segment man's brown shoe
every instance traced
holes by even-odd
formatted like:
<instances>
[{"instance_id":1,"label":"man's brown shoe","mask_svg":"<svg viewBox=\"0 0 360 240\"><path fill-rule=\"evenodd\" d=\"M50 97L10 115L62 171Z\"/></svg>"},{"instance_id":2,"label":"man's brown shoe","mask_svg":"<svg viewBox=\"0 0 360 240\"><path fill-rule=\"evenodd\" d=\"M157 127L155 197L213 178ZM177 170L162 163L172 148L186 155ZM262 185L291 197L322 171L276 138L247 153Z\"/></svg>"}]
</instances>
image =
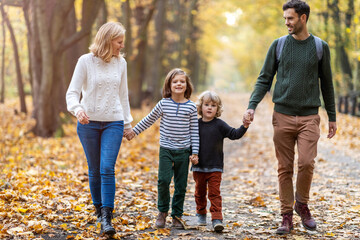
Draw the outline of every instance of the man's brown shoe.
<instances>
[{"instance_id":1,"label":"man's brown shoe","mask_svg":"<svg viewBox=\"0 0 360 240\"><path fill-rule=\"evenodd\" d=\"M301 202L296 201L295 204L295 210L296 212L301 218L302 223L305 228L312 231L316 230L316 223L314 219L315 218L312 218L310 211L307 204L299 203Z\"/></svg>"},{"instance_id":2,"label":"man's brown shoe","mask_svg":"<svg viewBox=\"0 0 360 240\"><path fill-rule=\"evenodd\" d=\"M280 227L276 230L276 234L282 235L287 234L289 234L293 228L293 214L291 211L290 213L284 214L282 214L282 223Z\"/></svg>"},{"instance_id":3,"label":"man's brown shoe","mask_svg":"<svg viewBox=\"0 0 360 240\"><path fill-rule=\"evenodd\" d=\"M183 229L184 227L181 222L177 219L175 218L177 217L173 217L172 224L172 226L170 227L178 229Z\"/></svg>"},{"instance_id":4,"label":"man's brown shoe","mask_svg":"<svg viewBox=\"0 0 360 240\"><path fill-rule=\"evenodd\" d=\"M159 213L156 220L155 227L156 228L165 228L166 222L166 218L168 214L167 212L159 212Z\"/></svg>"}]
</instances>

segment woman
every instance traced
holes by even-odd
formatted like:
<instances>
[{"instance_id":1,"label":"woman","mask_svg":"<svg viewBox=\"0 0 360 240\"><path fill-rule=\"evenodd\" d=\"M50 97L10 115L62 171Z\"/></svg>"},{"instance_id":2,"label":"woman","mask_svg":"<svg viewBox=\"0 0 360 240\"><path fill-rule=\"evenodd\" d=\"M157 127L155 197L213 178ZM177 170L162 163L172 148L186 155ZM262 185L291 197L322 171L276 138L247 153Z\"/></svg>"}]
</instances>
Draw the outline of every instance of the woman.
<instances>
[{"instance_id":1,"label":"woman","mask_svg":"<svg viewBox=\"0 0 360 240\"><path fill-rule=\"evenodd\" d=\"M77 132L85 153L87 159L89 174L89 182L92 199L98 219L101 223L102 232L110 235L115 234L115 230L111 224L112 214L114 208L115 188L115 165L124 132L131 131L131 126L132 118L128 98L127 75L127 64L120 51L124 46L125 29L120 23L110 22L103 25L96 34L94 42L90 47L90 53L82 55L79 59L75 68L71 82L66 95L67 107L70 112L75 115L78 121L77 126Z\"/></svg>"}]
</instances>

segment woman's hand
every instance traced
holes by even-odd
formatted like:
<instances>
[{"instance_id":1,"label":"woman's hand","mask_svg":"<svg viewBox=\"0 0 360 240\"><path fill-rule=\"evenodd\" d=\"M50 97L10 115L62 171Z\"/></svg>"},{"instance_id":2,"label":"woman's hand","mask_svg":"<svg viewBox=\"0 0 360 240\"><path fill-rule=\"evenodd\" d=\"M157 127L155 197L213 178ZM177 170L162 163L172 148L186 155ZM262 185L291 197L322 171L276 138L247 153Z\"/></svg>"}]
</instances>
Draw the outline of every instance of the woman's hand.
<instances>
[{"instance_id":1,"label":"woman's hand","mask_svg":"<svg viewBox=\"0 0 360 240\"><path fill-rule=\"evenodd\" d=\"M127 128L129 129L125 129L124 132L124 136L128 141L132 140L135 136L136 135L132 128Z\"/></svg>"},{"instance_id":2,"label":"woman's hand","mask_svg":"<svg viewBox=\"0 0 360 240\"><path fill-rule=\"evenodd\" d=\"M82 125L87 124L89 123L89 118L86 113L82 110L80 110L77 114L76 116L78 121L80 122L78 123L84 124Z\"/></svg>"}]
</instances>

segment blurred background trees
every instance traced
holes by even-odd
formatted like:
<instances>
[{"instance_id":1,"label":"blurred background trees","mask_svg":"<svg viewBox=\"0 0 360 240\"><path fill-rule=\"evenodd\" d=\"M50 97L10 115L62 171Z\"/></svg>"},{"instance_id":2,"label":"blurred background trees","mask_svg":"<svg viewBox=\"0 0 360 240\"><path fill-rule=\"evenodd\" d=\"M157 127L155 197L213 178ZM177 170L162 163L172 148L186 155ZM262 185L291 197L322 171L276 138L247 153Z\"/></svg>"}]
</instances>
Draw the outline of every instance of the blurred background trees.
<instances>
[{"instance_id":1,"label":"blurred background trees","mask_svg":"<svg viewBox=\"0 0 360 240\"><path fill-rule=\"evenodd\" d=\"M19 111L27 112L26 104L30 106L31 112L36 121L33 131L40 136L48 137L62 134L60 112L66 113L65 94L76 63L79 56L88 52L88 48L98 28L107 21L119 21L127 28L125 52L128 65L128 76L131 106L140 107L143 102L156 102L161 96L161 89L166 73L174 67L180 67L189 73L198 92L210 87L223 91L247 91L252 89L268 49L273 40L287 33L283 18L282 5L284 0L241 0L72 0L0 0L1 20L1 60L0 103L17 96L20 100ZM360 0L309 0L311 12L308 24L310 32L328 42L331 49L333 71L339 110L359 115L360 69ZM25 98L26 94L32 98Z\"/></svg>"}]
</instances>

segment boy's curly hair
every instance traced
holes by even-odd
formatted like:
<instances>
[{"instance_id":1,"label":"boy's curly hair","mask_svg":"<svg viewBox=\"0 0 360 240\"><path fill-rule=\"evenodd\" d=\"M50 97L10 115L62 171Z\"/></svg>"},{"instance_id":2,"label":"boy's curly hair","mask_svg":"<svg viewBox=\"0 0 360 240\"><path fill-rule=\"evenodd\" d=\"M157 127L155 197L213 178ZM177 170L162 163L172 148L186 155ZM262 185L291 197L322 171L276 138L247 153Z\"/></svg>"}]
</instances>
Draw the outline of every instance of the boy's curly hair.
<instances>
[{"instance_id":1,"label":"boy's curly hair","mask_svg":"<svg viewBox=\"0 0 360 240\"><path fill-rule=\"evenodd\" d=\"M203 116L202 109L202 107L203 103L212 102L217 104L217 111L215 115L215 117L220 117L223 110L223 107L222 102L220 98L215 92L211 91L205 91L199 95L197 103L196 102L197 107L197 111L200 116Z\"/></svg>"}]
</instances>

